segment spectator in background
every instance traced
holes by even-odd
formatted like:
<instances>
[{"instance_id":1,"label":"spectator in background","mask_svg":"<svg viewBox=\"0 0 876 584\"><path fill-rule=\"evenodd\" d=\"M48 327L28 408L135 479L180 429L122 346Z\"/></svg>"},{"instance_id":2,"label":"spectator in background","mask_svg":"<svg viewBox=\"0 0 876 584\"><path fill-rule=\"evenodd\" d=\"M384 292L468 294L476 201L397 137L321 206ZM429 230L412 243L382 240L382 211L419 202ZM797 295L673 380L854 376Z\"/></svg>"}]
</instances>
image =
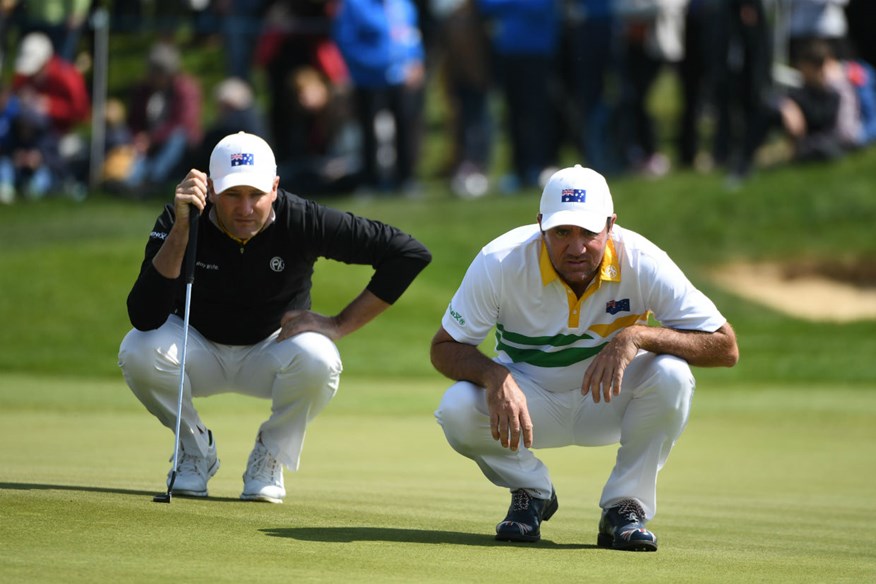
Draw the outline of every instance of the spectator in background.
<instances>
[{"instance_id":1,"label":"spectator in background","mask_svg":"<svg viewBox=\"0 0 876 584\"><path fill-rule=\"evenodd\" d=\"M281 173L298 189L316 194L325 194L354 187L355 175L360 168L360 140L352 110L352 99L349 75L341 53L331 37L331 22L328 2L318 1L304 3L288 0L276 3L268 12L263 34L257 50L257 61L266 69L270 96L270 129Z\"/></svg>"},{"instance_id":2,"label":"spectator in background","mask_svg":"<svg viewBox=\"0 0 876 584\"><path fill-rule=\"evenodd\" d=\"M608 101L607 88L618 63L615 35L615 18L611 0L572 0L566 3L567 11L565 22L564 54L568 56L564 66L566 84L573 101L572 136L574 145L588 162L588 166L604 174L619 170L616 151L617 145L611 130L611 123L613 104Z\"/></svg>"},{"instance_id":3,"label":"spectator in background","mask_svg":"<svg viewBox=\"0 0 876 584\"><path fill-rule=\"evenodd\" d=\"M787 96L779 101L779 113L784 129L793 142L794 150L794 159L798 161L831 160L839 158L843 153L844 140L838 125L842 97L828 79L827 64L831 56L831 49L827 43L817 40L812 40L798 47L796 65L801 74L803 82L800 87L790 89Z\"/></svg>"},{"instance_id":4,"label":"spectator in background","mask_svg":"<svg viewBox=\"0 0 876 584\"><path fill-rule=\"evenodd\" d=\"M876 70L868 63L858 58L840 62L837 73L842 76L838 83L847 84L852 88L854 94L856 109L859 116L860 126L856 142L856 146L866 146L876 142ZM836 78L831 75L832 80Z\"/></svg>"},{"instance_id":5,"label":"spectator in background","mask_svg":"<svg viewBox=\"0 0 876 584\"><path fill-rule=\"evenodd\" d=\"M300 104L301 82L299 72L307 70L318 74L330 88L332 93L346 91L349 84L347 69L340 52L330 37L331 23L327 10L328 2L318 1L303 3L292 0L276 2L267 13L264 29L257 48L256 62L266 70L270 99L270 131L278 161L284 161L306 154L310 149L307 143L312 136Z\"/></svg>"},{"instance_id":6,"label":"spectator in background","mask_svg":"<svg viewBox=\"0 0 876 584\"><path fill-rule=\"evenodd\" d=\"M226 72L228 77L236 77L250 83L255 51L262 28L262 24L265 13L270 4L269 0L214 0L216 10L218 14L223 37L226 59ZM293 0L284 0L291 3L301 5L309 4L311 1ZM315 0L316 4L321 0Z\"/></svg>"},{"instance_id":7,"label":"spectator in background","mask_svg":"<svg viewBox=\"0 0 876 584\"><path fill-rule=\"evenodd\" d=\"M559 80L557 68L560 28L560 8L558 0L477 0L479 8L493 26L492 44L496 58L496 66L506 106L505 116L512 156L511 173L506 179L502 188L508 192L539 185L544 175L548 175L557 163L559 137L554 113L559 103Z\"/></svg>"},{"instance_id":8,"label":"spectator in background","mask_svg":"<svg viewBox=\"0 0 876 584\"><path fill-rule=\"evenodd\" d=\"M621 82L621 116L623 123L621 138L627 165L632 169L648 176L659 177L669 172L670 160L658 150L657 137L653 118L647 103L653 84L664 64L677 63L682 59L684 50L683 40L684 10L685 0L617 0L615 6L619 19L622 49Z\"/></svg>"},{"instance_id":9,"label":"spectator in background","mask_svg":"<svg viewBox=\"0 0 876 584\"><path fill-rule=\"evenodd\" d=\"M248 83L239 78L230 77L223 80L214 89L213 96L216 106L216 117L207 127L193 166L195 168L208 168L210 155L216 144L227 135L235 134L241 131L257 135L265 135L265 126L261 113L255 103L253 92Z\"/></svg>"},{"instance_id":10,"label":"spectator in background","mask_svg":"<svg viewBox=\"0 0 876 584\"><path fill-rule=\"evenodd\" d=\"M15 172L12 160L12 154L14 146L14 124L17 117L19 108L17 98L7 86L0 86L0 204L10 204L14 202L16 194L15 183Z\"/></svg>"},{"instance_id":11,"label":"spectator in background","mask_svg":"<svg viewBox=\"0 0 876 584\"><path fill-rule=\"evenodd\" d=\"M417 24L419 14L411 0L340 0L333 24L332 34L348 68L354 88L355 111L362 137L362 172L361 187L365 190L400 190L409 195L419 194L415 173L419 156L425 77L423 44Z\"/></svg>"},{"instance_id":12,"label":"spectator in background","mask_svg":"<svg viewBox=\"0 0 876 584\"><path fill-rule=\"evenodd\" d=\"M711 170L712 165L711 157L701 150L701 122L707 106L714 103L715 73L719 68L719 57L718 48L719 28L727 25L721 21L723 17L722 0L690 0L685 13L684 36L684 53L678 69L681 88L681 116L679 122L678 140L679 162L685 168L695 167L701 171Z\"/></svg>"},{"instance_id":13,"label":"spectator in background","mask_svg":"<svg viewBox=\"0 0 876 584\"><path fill-rule=\"evenodd\" d=\"M23 33L34 32L42 32L51 40L55 53L61 58L69 62L75 62L80 38L85 28L93 0L44 0L34 1L22 1L21 24Z\"/></svg>"},{"instance_id":14,"label":"spectator in background","mask_svg":"<svg viewBox=\"0 0 876 584\"><path fill-rule=\"evenodd\" d=\"M830 46L832 53L839 58L846 58L848 54L848 23L846 17L845 10L848 0L794 0L788 4L790 8L789 23L789 38L790 62L797 62L800 57L800 53L811 39L820 39L826 41Z\"/></svg>"},{"instance_id":15,"label":"spectator in background","mask_svg":"<svg viewBox=\"0 0 876 584\"><path fill-rule=\"evenodd\" d=\"M492 151L493 127L489 106L489 99L492 82L489 40L484 20L479 12L475 0L431 0L431 10L440 51L440 70L443 89L447 97L449 122L452 138L452 150L450 157L451 188L456 195L464 198L482 196L489 190L488 174Z\"/></svg>"},{"instance_id":16,"label":"spectator in background","mask_svg":"<svg viewBox=\"0 0 876 584\"><path fill-rule=\"evenodd\" d=\"M200 145L202 138L201 115L201 86L198 79L182 71L179 51L172 44L160 42L153 45L148 56L146 77L132 90L128 110L128 124L133 134L136 153L130 173L123 182L128 195L136 198L148 196L153 186L170 180L176 176L185 157Z\"/></svg>"},{"instance_id":17,"label":"spectator in background","mask_svg":"<svg viewBox=\"0 0 876 584\"><path fill-rule=\"evenodd\" d=\"M74 137L77 125L86 121L90 113L90 100L82 74L68 62L55 55L50 39L44 33L30 33L22 39L15 62L15 71L12 87L18 101L18 113L13 124L12 157L15 170L15 185L28 197L41 197L52 192L63 193L79 199L84 191L74 180L69 157L62 154L62 143Z\"/></svg>"},{"instance_id":18,"label":"spectator in background","mask_svg":"<svg viewBox=\"0 0 876 584\"><path fill-rule=\"evenodd\" d=\"M22 107L33 109L37 113L48 119L52 128L62 135L71 132L77 124L87 121L90 111L90 101L84 79L80 72L67 61L55 55L50 39L42 33L30 33L22 39L15 63L15 73L12 87L22 101Z\"/></svg>"},{"instance_id":19,"label":"spectator in background","mask_svg":"<svg viewBox=\"0 0 876 584\"><path fill-rule=\"evenodd\" d=\"M107 100L104 113L105 125L105 157L101 175L105 187L111 191L117 190L119 185L130 173L135 156L135 149L133 143L133 136L126 122L127 115L124 103L115 97Z\"/></svg>"},{"instance_id":20,"label":"spectator in background","mask_svg":"<svg viewBox=\"0 0 876 584\"><path fill-rule=\"evenodd\" d=\"M765 137L764 130L768 125L769 107L771 100L771 68L773 52L770 29L763 0L726 0L718 17L719 26L714 38L718 53L715 91L717 119L714 143L714 162L729 169L728 186L734 187L750 175L753 169L755 153Z\"/></svg>"}]
</instances>

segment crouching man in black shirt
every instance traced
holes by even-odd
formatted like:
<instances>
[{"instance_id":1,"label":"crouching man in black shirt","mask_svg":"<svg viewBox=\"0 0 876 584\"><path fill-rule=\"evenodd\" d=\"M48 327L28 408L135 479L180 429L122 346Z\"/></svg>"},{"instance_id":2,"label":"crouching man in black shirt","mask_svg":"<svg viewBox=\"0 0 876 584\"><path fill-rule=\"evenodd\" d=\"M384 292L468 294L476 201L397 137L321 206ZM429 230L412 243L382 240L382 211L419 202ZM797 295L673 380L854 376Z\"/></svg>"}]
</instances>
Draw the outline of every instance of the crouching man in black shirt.
<instances>
[{"instance_id":1,"label":"crouching man in black shirt","mask_svg":"<svg viewBox=\"0 0 876 584\"><path fill-rule=\"evenodd\" d=\"M194 408L192 399L231 391L272 400L271 415L259 428L243 479L242 499L281 503L285 495L282 466L297 470L307 424L325 407L337 390L342 363L334 342L366 324L395 302L432 257L419 241L391 226L319 205L280 189L273 152L263 139L243 132L225 137L215 146L210 159L210 176L193 168L176 188L174 203L167 205L150 234L140 273L126 301L133 328L121 342L119 364L133 393L167 428L175 428L186 287L182 271L189 234L189 212L199 211L194 284L191 288L190 325L186 356L178 470L172 492L192 496L207 496L207 482L220 467L214 439ZM320 256L351 264L369 264L376 270L366 288L336 316L326 316L310 311L313 265Z\"/></svg>"}]
</instances>

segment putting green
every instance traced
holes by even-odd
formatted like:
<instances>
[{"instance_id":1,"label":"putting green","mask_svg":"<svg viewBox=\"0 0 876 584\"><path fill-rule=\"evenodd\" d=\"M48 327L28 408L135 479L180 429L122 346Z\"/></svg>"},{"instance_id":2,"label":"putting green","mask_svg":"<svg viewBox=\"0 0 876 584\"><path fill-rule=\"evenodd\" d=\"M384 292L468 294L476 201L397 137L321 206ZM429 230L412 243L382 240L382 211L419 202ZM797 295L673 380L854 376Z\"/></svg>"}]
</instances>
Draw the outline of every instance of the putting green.
<instances>
[{"instance_id":1,"label":"putting green","mask_svg":"<svg viewBox=\"0 0 876 584\"><path fill-rule=\"evenodd\" d=\"M443 380L377 382L346 378L336 399L310 429L299 473L286 473L288 497L283 506L240 502L241 475L257 426L267 411L265 402L225 395L197 403L216 436L222 465L205 500L175 498L170 506L151 502L152 495L162 491L173 439L132 398L121 381L67 381L20 376L0 376L0 582L172 581L429 582L558 582L645 579L650 582L865 582L876 577L876 539L870 526L876 520L874 446L876 442L876 389L712 387L698 390L691 422L660 478L660 511L651 526L661 540L656 555L613 552L594 548L599 492L613 460L614 448L546 450L539 453L552 470L561 510L543 528L543 541L532 546L494 542L490 533L507 508L508 494L486 482L472 463L451 452L430 413L445 385Z\"/></svg>"}]
</instances>

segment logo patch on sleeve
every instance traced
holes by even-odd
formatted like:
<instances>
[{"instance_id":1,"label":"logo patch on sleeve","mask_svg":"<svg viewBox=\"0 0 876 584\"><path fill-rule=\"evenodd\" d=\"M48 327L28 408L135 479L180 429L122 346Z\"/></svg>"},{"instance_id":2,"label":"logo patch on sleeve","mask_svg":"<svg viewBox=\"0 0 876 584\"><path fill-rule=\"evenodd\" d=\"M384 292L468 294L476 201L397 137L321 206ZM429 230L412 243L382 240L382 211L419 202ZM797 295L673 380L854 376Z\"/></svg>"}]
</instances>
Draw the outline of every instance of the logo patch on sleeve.
<instances>
[{"instance_id":1,"label":"logo patch on sleeve","mask_svg":"<svg viewBox=\"0 0 876 584\"><path fill-rule=\"evenodd\" d=\"M627 299L617 300L611 300L606 303L606 312L612 315L614 315L622 311L626 312L630 312L630 301L627 297Z\"/></svg>"},{"instance_id":2,"label":"logo patch on sleeve","mask_svg":"<svg viewBox=\"0 0 876 584\"><path fill-rule=\"evenodd\" d=\"M450 305L448 309L449 314L453 319L457 321L460 326L465 326L465 318Z\"/></svg>"}]
</instances>

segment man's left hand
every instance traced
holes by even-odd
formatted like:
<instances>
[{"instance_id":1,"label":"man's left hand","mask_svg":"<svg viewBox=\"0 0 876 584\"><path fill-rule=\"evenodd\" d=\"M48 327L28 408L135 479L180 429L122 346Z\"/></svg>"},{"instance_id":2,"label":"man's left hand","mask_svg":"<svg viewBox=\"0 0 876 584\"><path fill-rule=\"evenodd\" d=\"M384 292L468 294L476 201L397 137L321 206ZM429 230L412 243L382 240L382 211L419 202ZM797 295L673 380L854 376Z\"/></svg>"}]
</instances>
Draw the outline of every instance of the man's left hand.
<instances>
[{"instance_id":1,"label":"man's left hand","mask_svg":"<svg viewBox=\"0 0 876 584\"><path fill-rule=\"evenodd\" d=\"M620 394L624 371L638 352L639 348L635 340L634 327L630 327L622 331L617 335L596 355L585 373L582 385L582 394L591 393L594 403L599 403L602 398L609 403L612 397Z\"/></svg>"},{"instance_id":2,"label":"man's left hand","mask_svg":"<svg viewBox=\"0 0 876 584\"><path fill-rule=\"evenodd\" d=\"M278 342L292 337L303 332L316 332L324 335L334 341L341 337L337 321L335 318L326 316L307 310L293 310L285 313L281 320L281 329L277 339Z\"/></svg>"}]
</instances>

